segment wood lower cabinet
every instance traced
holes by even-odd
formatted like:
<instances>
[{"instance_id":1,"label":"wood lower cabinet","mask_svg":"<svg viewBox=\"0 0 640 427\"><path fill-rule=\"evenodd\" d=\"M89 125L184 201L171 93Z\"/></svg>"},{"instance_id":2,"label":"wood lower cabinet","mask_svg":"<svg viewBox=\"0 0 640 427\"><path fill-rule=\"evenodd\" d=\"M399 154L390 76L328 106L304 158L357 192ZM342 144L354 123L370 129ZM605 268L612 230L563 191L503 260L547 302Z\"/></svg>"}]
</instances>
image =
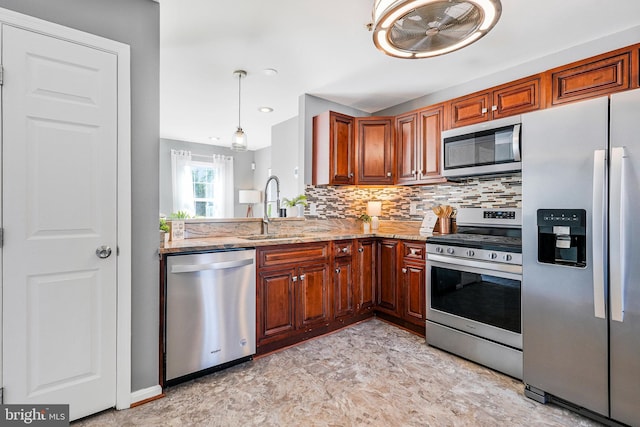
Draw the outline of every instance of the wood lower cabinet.
<instances>
[{"instance_id":1,"label":"wood lower cabinet","mask_svg":"<svg viewBox=\"0 0 640 427\"><path fill-rule=\"evenodd\" d=\"M402 308L402 319L423 328L425 327L426 301L426 290L425 242L402 242L403 255L400 273L400 279L403 299Z\"/></svg>"},{"instance_id":2,"label":"wood lower cabinet","mask_svg":"<svg viewBox=\"0 0 640 427\"><path fill-rule=\"evenodd\" d=\"M354 315L355 311L355 285L354 281L355 273L353 255L353 240L345 241L333 242L334 249L333 278L332 284L333 286L333 318L338 319L347 318Z\"/></svg>"},{"instance_id":3,"label":"wood lower cabinet","mask_svg":"<svg viewBox=\"0 0 640 427\"><path fill-rule=\"evenodd\" d=\"M400 292L398 284L398 268L399 240L383 239L378 242L377 249L378 260L377 265L377 274L378 278L377 289L377 305L376 309L391 315L396 316L400 316Z\"/></svg>"},{"instance_id":4,"label":"wood lower cabinet","mask_svg":"<svg viewBox=\"0 0 640 427\"><path fill-rule=\"evenodd\" d=\"M359 313L372 313L376 304L377 276L376 272L378 263L377 256L377 241L374 239L360 239L356 241L356 289L357 297L356 311Z\"/></svg>"}]
</instances>

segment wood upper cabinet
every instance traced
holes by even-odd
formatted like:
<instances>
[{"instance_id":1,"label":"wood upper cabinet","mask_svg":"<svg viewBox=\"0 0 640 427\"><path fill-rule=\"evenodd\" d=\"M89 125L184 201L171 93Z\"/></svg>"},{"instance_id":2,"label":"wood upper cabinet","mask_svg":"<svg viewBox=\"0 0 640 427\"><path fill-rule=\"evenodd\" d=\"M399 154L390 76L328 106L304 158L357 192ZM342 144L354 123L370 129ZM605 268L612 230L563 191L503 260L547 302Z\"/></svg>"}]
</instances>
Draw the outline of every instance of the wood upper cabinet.
<instances>
[{"instance_id":1,"label":"wood upper cabinet","mask_svg":"<svg viewBox=\"0 0 640 427\"><path fill-rule=\"evenodd\" d=\"M539 74L495 87L489 90L458 98L448 102L450 122L448 127L455 128L536 110L544 106L542 84L543 75Z\"/></svg>"},{"instance_id":2,"label":"wood upper cabinet","mask_svg":"<svg viewBox=\"0 0 640 427\"><path fill-rule=\"evenodd\" d=\"M402 242L402 248L403 256L400 271L400 279L403 299L402 308L402 318L407 321L422 327L425 327L426 301L425 295L426 278L425 273L426 269L425 264L425 246L424 242Z\"/></svg>"},{"instance_id":3,"label":"wood upper cabinet","mask_svg":"<svg viewBox=\"0 0 640 427\"><path fill-rule=\"evenodd\" d=\"M377 259L377 245L375 239L358 239L356 245L356 279L356 300L357 298L356 311L360 313L372 311L376 304L376 299L377 277L376 273Z\"/></svg>"},{"instance_id":4,"label":"wood upper cabinet","mask_svg":"<svg viewBox=\"0 0 640 427\"><path fill-rule=\"evenodd\" d=\"M400 316L400 292L398 280L399 241L390 239L383 239L378 241L377 252L377 272L378 278L377 285L377 309L391 315Z\"/></svg>"},{"instance_id":5,"label":"wood upper cabinet","mask_svg":"<svg viewBox=\"0 0 640 427\"><path fill-rule=\"evenodd\" d=\"M425 184L443 182L446 180L440 175L440 157L441 133L443 126L444 105L438 105L405 115L396 117L396 183L401 184Z\"/></svg>"},{"instance_id":6,"label":"wood upper cabinet","mask_svg":"<svg viewBox=\"0 0 640 427\"><path fill-rule=\"evenodd\" d=\"M550 70L547 73L551 82L551 93L550 106L606 95L616 92L630 89L632 85L632 52L629 48L618 50Z\"/></svg>"},{"instance_id":7,"label":"wood upper cabinet","mask_svg":"<svg viewBox=\"0 0 640 427\"><path fill-rule=\"evenodd\" d=\"M357 175L356 184L365 184L382 185L394 183L394 138L393 117L365 117L363 118L356 118L357 152L357 163L356 167Z\"/></svg>"},{"instance_id":8,"label":"wood upper cabinet","mask_svg":"<svg viewBox=\"0 0 640 427\"><path fill-rule=\"evenodd\" d=\"M355 155L355 121L354 117L330 111L328 111L313 118L313 162L312 181L313 185L350 185L355 184L355 166L356 162Z\"/></svg>"}]
</instances>

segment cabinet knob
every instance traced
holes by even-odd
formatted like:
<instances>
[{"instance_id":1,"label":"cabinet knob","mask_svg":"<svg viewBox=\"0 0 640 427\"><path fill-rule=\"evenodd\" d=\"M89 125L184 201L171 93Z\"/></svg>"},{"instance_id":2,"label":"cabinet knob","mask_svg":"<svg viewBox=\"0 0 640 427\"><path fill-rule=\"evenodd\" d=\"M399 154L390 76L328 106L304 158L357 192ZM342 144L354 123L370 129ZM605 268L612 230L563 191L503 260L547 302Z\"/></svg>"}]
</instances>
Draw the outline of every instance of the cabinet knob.
<instances>
[{"instance_id":1,"label":"cabinet knob","mask_svg":"<svg viewBox=\"0 0 640 427\"><path fill-rule=\"evenodd\" d=\"M299 277L299 278L301 281L305 279L305 274L301 274Z\"/></svg>"},{"instance_id":2,"label":"cabinet knob","mask_svg":"<svg viewBox=\"0 0 640 427\"><path fill-rule=\"evenodd\" d=\"M348 176L350 178L354 177L354 173L349 173Z\"/></svg>"},{"instance_id":3,"label":"cabinet knob","mask_svg":"<svg viewBox=\"0 0 640 427\"><path fill-rule=\"evenodd\" d=\"M336 268L335 271L335 272L339 274L341 271L341 269L340 268Z\"/></svg>"},{"instance_id":4,"label":"cabinet knob","mask_svg":"<svg viewBox=\"0 0 640 427\"><path fill-rule=\"evenodd\" d=\"M491 109L493 111L499 110L497 109L499 108L495 105L493 105Z\"/></svg>"},{"instance_id":5,"label":"cabinet knob","mask_svg":"<svg viewBox=\"0 0 640 427\"><path fill-rule=\"evenodd\" d=\"M416 170L412 170L411 173L413 175L415 175L417 171Z\"/></svg>"},{"instance_id":6,"label":"cabinet knob","mask_svg":"<svg viewBox=\"0 0 640 427\"><path fill-rule=\"evenodd\" d=\"M402 273L407 273L407 268L402 268Z\"/></svg>"},{"instance_id":7,"label":"cabinet knob","mask_svg":"<svg viewBox=\"0 0 640 427\"><path fill-rule=\"evenodd\" d=\"M391 177L392 175L392 173L391 172L387 172L387 177Z\"/></svg>"},{"instance_id":8,"label":"cabinet knob","mask_svg":"<svg viewBox=\"0 0 640 427\"><path fill-rule=\"evenodd\" d=\"M360 247L359 249L358 247L358 252L362 253L364 250L364 248Z\"/></svg>"},{"instance_id":9,"label":"cabinet knob","mask_svg":"<svg viewBox=\"0 0 640 427\"><path fill-rule=\"evenodd\" d=\"M346 247L342 248L342 252L345 253L349 252L348 251L348 249L349 248Z\"/></svg>"},{"instance_id":10,"label":"cabinet knob","mask_svg":"<svg viewBox=\"0 0 640 427\"><path fill-rule=\"evenodd\" d=\"M292 279L293 282L295 282L299 279L298 278L297 276L293 276Z\"/></svg>"},{"instance_id":11,"label":"cabinet knob","mask_svg":"<svg viewBox=\"0 0 640 427\"><path fill-rule=\"evenodd\" d=\"M488 110L486 109L488 108L482 108L481 112L482 114L486 114Z\"/></svg>"}]
</instances>

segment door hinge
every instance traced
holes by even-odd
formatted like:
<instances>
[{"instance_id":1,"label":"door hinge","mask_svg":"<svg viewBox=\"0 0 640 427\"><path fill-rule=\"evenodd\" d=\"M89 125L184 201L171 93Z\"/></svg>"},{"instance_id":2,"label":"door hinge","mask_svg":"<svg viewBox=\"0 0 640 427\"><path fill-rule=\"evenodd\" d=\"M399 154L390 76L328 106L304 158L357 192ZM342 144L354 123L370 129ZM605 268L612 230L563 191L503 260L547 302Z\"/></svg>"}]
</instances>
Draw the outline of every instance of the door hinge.
<instances>
[{"instance_id":1,"label":"door hinge","mask_svg":"<svg viewBox=\"0 0 640 427\"><path fill-rule=\"evenodd\" d=\"M4 391L3 387L0 387L0 404L4 404L3 393L3 389Z\"/></svg>"},{"instance_id":2,"label":"door hinge","mask_svg":"<svg viewBox=\"0 0 640 427\"><path fill-rule=\"evenodd\" d=\"M3 85L3 67L4 66L0 65L0 85Z\"/></svg>"},{"instance_id":3,"label":"door hinge","mask_svg":"<svg viewBox=\"0 0 640 427\"><path fill-rule=\"evenodd\" d=\"M0 248L3 248L4 244L4 229L2 228L0 228Z\"/></svg>"}]
</instances>

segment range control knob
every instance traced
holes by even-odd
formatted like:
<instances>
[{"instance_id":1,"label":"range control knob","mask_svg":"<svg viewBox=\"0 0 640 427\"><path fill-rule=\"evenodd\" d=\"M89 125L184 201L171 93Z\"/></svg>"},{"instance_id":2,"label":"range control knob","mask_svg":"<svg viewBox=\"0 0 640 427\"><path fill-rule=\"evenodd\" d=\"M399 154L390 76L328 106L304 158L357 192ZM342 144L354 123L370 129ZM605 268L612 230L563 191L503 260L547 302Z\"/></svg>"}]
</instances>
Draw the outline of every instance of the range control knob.
<instances>
[{"instance_id":1,"label":"range control knob","mask_svg":"<svg viewBox=\"0 0 640 427\"><path fill-rule=\"evenodd\" d=\"M454 253L454 249L452 248L448 248L447 251L448 254L453 255Z\"/></svg>"},{"instance_id":2,"label":"range control knob","mask_svg":"<svg viewBox=\"0 0 640 427\"><path fill-rule=\"evenodd\" d=\"M503 256L503 260L507 261L511 261L512 259L512 255L508 254L506 254Z\"/></svg>"},{"instance_id":3,"label":"range control knob","mask_svg":"<svg viewBox=\"0 0 640 427\"><path fill-rule=\"evenodd\" d=\"M475 253L473 250L467 250L466 253L467 256L472 257L476 254Z\"/></svg>"},{"instance_id":4,"label":"range control knob","mask_svg":"<svg viewBox=\"0 0 640 427\"><path fill-rule=\"evenodd\" d=\"M436 247L436 252L439 253L443 253L443 248L441 247Z\"/></svg>"},{"instance_id":5,"label":"range control knob","mask_svg":"<svg viewBox=\"0 0 640 427\"><path fill-rule=\"evenodd\" d=\"M497 258L497 254L495 252L491 252L489 256L491 260L492 259L496 259Z\"/></svg>"}]
</instances>

